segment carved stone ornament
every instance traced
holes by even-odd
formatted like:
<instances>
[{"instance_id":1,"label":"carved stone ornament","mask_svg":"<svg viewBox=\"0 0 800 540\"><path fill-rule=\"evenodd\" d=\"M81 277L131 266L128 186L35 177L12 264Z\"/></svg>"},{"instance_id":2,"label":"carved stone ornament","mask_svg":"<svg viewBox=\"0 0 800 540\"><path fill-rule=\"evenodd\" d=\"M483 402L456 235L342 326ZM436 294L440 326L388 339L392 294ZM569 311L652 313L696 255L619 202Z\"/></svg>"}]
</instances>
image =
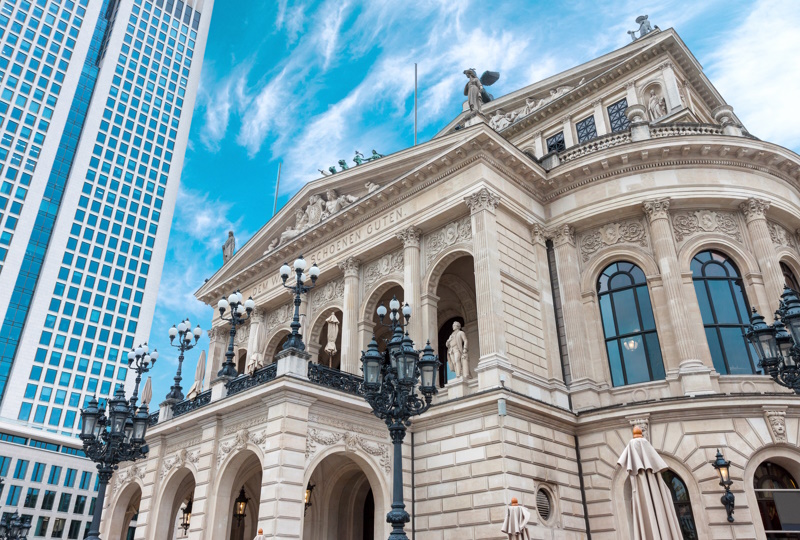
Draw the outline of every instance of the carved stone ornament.
<instances>
[{"instance_id":1,"label":"carved stone ornament","mask_svg":"<svg viewBox=\"0 0 800 540\"><path fill-rule=\"evenodd\" d=\"M311 298L311 305L314 310L336 299L344 297L344 279L338 279L327 283L321 287L312 291Z\"/></svg>"},{"instance_id":2,"label":"carved stone ornament","mask_svg":"<svg viewBox=\"0 0 800 540\"><path fill-rule=\"evenodd\" d=\"M657 219L667 219L669 215L668 213L670 202L670 198L658 199L648 200L643 202L643 209L650 223L651 222Z\"/></svg>"},{"instance_id":3,"label":"carved stone ornament","mask_svg":"<svg viewBox=\"0 0 800 540\"><path fill-rule=\"evenodd\" d=\"M754 198L750 198L739 205L741 212L745 215L747 222L749 222L755 219L765 219L767 210L769 209L770 205L769 201Z\"/></svg>"},{"instance_id":4,"label":"carved stone ornament","mask_svg":"<svg viewBox=\"0 0 800 540\"><path fill-rule=\"evenodd\" d=\"M268 420L268 415L262 415L262 416L243 421L229 426L226 426L223 431L224 436L227 436L236 433L240 431L254 426L266 424Z\"/></svg>"},{"instance_id":5,"label":"carved stone ornament","mask_svg":"<svg viewBox=\"0 0 800 540\"><path fill-rule=\"evenodd\" d=\"M271 330L289 321L293 308L291 304L287 304L267 313L266 319L266 326L268 330Z\"/></svg>"},{"instance_id":6,"label":"carved stone ornament","mask_svg":"<svg viewBox=\"0 0 800 540\"><path fill-rule=\"evenodd\" d=\"M248 324L244 325L237 329L234 344L239 347L247 347L248 342L250 333L251 325L251 321L248 321Z\"/></svg>"},{"instance_id":7,"label":"carved stone ornament","mask_svg":"<svg viewBox=\"0 0 800 540\"><path fill-rule=\"evenodd\" d=\"M643 438L649 440L649 417L640 417L632 418L628 418L631 428L638 427L642 430L642 434Z\"/></svg>"},{"instance_id":8,"label":"carved stone ornament","mask_svg":"<svg viewBox=\"0 0 800 540\"><path fill-rule=\"evenodd\" d=\"M727 212L704 210L697 211L692 211L675 213L672 217L672 222L675 238L678 242L682 242L686 238L702 232L714 232L721 233L742 242L741 234L735 213Z\"/></svg>"},{"instance_id":9,"label":"carved stone ornament","mask_svg":"<svg viewBox=\"0 0 800 540\"><path fill-rule=\"evenodd\" d=\"M311 427L308 431L306 451L306 461L312 459L318 449L318 445L324 447L331 446L338 443L343 442L347 453L363 450L366 454L379 458L380 465L388 476L391 471L391 462L389 446L386 444L367 440L361 435L357 433L347 432L334 432L326 431Z\"/></svg>"},{"instance_id":10,"label":"carved stone ornament","mask_svg":"<svg viewBox=\"0 0 800 540\"><path fill-rule=\"evenodd\" d=\"M404 267L403 252L399 251L392 254L388 254L375 261L372 262L365 267L364 276L365 283L368 288L382 277L397 272L402 272Z\"/></svg>"},{"instance_id":11,"label":"carved stone ornament","mask_svg":"<svg viewBox=\"0 0 800 540\"><path fill-rule=\"evenodd\" d=\"M136 479L144 480L146 469L144 463L140 466L135 464L116 474L116 480L114 484L114 495L124 486Z\"/></svg>"},{"instance_id":12,"label":"carved stone ornament","mask_svg":"<svg viewBox=\"0 0 800 540\"><path fill-rule=\"evenodd\" d=\"M324 426L328 428L332 427L341 429L346 431L364 434L376 438L381 438L386 436L385 430L372 429L364 425L351 423L336 417L311 413L309 416L309 423Z\"/></svg>"},{"instance_id":13,"label":"carved stone ornament","mask_svg":"<svg viewBox=\"0 0 800 540\"><path fill-rule=\"evenodd\" d=\"M765 412L765 418L769 427L774 440L777 443L783 443L787 442L786 426L785 419L785 411L775 411L769 410Z\"/></svg>"},{"instance_id":14,"label":"carved stone ornament","mask_svg":"<svg viewBox=\"0 0 800 540\"><path fill-rule=\"evenodd\" d=\"M777 246L782 246L795 248L794 240L789 232L785 228L778 224L773 222L768 222L768 228L772 242Z\"/></svg>"},{"instance_id":15,"label":"carved stone ornament","mask_svg":"<svg viewBox=\"0 0 800 540\"><path fill-rule=\"evenodd\" d=\"M546 245L546 241L549 236L547 231L543 225L539 224L534 224L531 228L531 238L534 244Z\"/></svg>"},{"instance_id":16,"label":"carved stone ornament","mask_svg":"<svg viewBox=\"0 0 800 540\"><path fill-rule=\"evenodd\" d=\"M183 448L174 455L165 459L163 465L160 477L162 479L166 476L171 469L181 467L188 463L197 463L199 459L199 450L195 452L189 452L187 449Z\"/></svg>"},{"instance_id":17,"label":"carved stone ornament","mask_svg":"<svg viewBox=\"0 0 800 540\"><path fill-rule=\"evenodd\" d=\"M403 242L404 247L418 247L420 243L422 236L422 230L416 227L412 226L397 233L397 238Z\"/></svg>"},{"instance_id":18,"label":"carved stone ornament","mask_svg":"<svg viewBox=\"0 0 800 540\"><path fill-rule=\"evenodd\" d=\"M640 219L621 222L610 223L596 229L585 232L580 235L579 244L583 262L588 261L592 255L604 247L617 244L632 244L644 247L648 247L648 240L646 230L643 222Z\"/></svg>"},{"instance_id":19,"label":"carved stone ornament","mask_svg":"<svg viewBox=\"0 0 800 540\"><path fill-rule=\"evenodd\" d=\"M492 192L485 187L474 193L464 198L465 202L473 214L485 210L494 211L500 202L500 196Z\"/></svg>"},{"instance_id":20,"label":"carved stone ornament","mask_svg":"<svg viewBox=\"0 0 800 540\"><path fill-rule=\"evenodd\" d=\"M210 328L207 332L209 337L209 342L214 342L228 338L228 331L221 327L218 326Z\"/></svg>"},{"instance_id":21,"label":"carved stone ornament","mask_svg":"<svg viewBox=\"0 0 800 540\"><path fill-rule=\"evenodd\" d=\"M358 272L361 264L360 260L354 257L350 257L338 263L339 268L341 269L345 277L358 277Z\"/></svg>"},{"instance_id":22,"label":"carved stone ornament","mask_svg":"<svg viewBox=\"0 0 800 540\"><path fill-rule=\"evenodd\" d=\"M425 237L425 244L426 260L428 264L440 253L448 247L458 243L470 241L472 237L471 222L471 218L467 216L438 229Z\"/></svg>"},{"instance_id":23,"label":"carved stone ornament","mask_svg":"<svg viewBox=\"0 0 800 540\"><path fill-rule=\"evenodd\" d=\"M258 434L251 433L247 428L242 428L237 432L235 437L233 440L220 444L217 456L217 465L219 466L230 453L235 450L242 450L246 448L248 441L259 447L266 441L267 435L265 430Z\"/></svg>"},{"instance_id":24,"label":"carved stone ornament","mask_svg":"<svg viewBox=\"0 0 800 540\"><path fill-rule=\"evenodd\" d=\"M555 246L559 246L567 244L575 244L575 233L574 229L571 225L565 224L553 229L549 234L553 241Z\"/></svg>"}]
</instances>

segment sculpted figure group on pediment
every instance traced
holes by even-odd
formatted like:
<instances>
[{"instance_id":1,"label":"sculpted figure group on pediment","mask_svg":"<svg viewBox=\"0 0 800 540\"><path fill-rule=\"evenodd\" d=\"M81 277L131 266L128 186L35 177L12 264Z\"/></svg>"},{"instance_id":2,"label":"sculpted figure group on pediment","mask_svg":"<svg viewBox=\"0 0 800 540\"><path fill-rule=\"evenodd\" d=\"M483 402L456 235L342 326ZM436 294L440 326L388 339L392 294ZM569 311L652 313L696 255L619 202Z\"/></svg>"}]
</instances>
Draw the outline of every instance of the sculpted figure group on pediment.
<instances>
[{"instance_id":1,"label":"sculpted figure group on pediment","mask_svg":"<svg viewBox=\"0 0 800 540\"><path fill-rule=\"evenodd\" d=\"M528 97L524 106L518 109L508 112L498 109L493 115L489 122L490 127L498 131L503 129L520 120L524 117L543 107L545 105L555 100L574 89L573 86L564 85L550 90L550 95L545 98L538 99L534 97Z\"/></svg>"},{"instance_id":2,"label":"sculpted figure group on pediment","mask_svg":"<svg viewBox=\"0 0 800 540\"><path fill-rule=\"evenodd\" d=\"M306 206L295 211L295 224L287 227L278 238L273 239L268 248L268 252L294 238L306 230L318 224L358 200L356 196L345 194L339 195L335 189L328 189L325 194L325 198L317 194L311 195Z\"/></svg>"}]
</instances>

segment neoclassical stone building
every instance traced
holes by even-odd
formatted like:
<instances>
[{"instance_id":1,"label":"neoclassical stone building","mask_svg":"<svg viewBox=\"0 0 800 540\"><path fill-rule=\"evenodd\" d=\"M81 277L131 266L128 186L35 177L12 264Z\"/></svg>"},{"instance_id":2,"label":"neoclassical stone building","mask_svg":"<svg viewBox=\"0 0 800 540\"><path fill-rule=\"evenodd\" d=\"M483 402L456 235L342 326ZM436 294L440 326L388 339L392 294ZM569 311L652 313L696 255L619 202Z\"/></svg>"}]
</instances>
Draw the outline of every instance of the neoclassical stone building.
<instances>
[{"instance_id":1,"label":"neoclassical stone building","mask_svg":"<svg viewBox=\"0 0 800 540\"><path fill-rule=\"evenodd\" d=\"M136 540L168 540L183 536L177 525L186 500L194 502L188 538L195 540L251 539L260 526L270 539L385 539L391 491L391 448L387 431L360 395L360 352L377 329L375 308L395 296L413 306L409 333L420 349L428 338L443 359L454 321L465 328L470 375L462 378L443 367L434 408L414 421L404 449L405 498L412 520L406 531L417 540L499 539L504 508L514 496L531 509L533 538L628 538L630 485L615 463L637 424L671 467L668 477L687 538L762 538L781 524L770 517L785 511L765 486L791 487L800 476L800 404L797 397L758 372L757 361L741 335L751 307L772 314L785 282L795 287L800 273L800 156L750 134L702 72L702 68L673 30L656 31L614 52L483 105L481 115L465 110L429 142L311 181L196 293L212 310L219 298L238 290L256 300L256 311L234 339L239 377L227 385L216 378L227 346L228 326L216 315L203 393L194 400L161 409L149 431L150 457L117 473L105 508L104 539L122 539L132 508L138 509ZM318 284L301 305L303 333L310 358L274 359L288 333L292 306L278 275L280 265L302 254L322 268ZM732 463L735 522L728 523L712 461L718 447ZM244 520L233 519L233 503L242 490L250 500ZM330 315L339 323L337 337L328 339ZM303 503L308 486L314 486L308 507Z\"/></svg>"}]
</instances>

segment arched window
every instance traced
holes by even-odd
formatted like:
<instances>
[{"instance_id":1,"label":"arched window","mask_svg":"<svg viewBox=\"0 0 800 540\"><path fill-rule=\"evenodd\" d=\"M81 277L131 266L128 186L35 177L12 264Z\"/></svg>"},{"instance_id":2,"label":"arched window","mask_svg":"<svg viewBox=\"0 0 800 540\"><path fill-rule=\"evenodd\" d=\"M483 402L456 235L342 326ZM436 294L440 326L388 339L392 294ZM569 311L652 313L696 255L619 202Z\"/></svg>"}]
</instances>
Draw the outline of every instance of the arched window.
<instances>
[{"instance_id":1,"label":"arched window","mask_svg":"<svg viewBox=\"0 0 800 540\"><path fill-rule=\"evenodd\" d=\"M694 285L701 312L707 340L715 368L721 374L751 374L756 371L751 347L744 337L744 333L749 322L749 308L740 274L733 262L725 255L719 252L710 250L698 253L691 262Z\"/></svg>"},{"instance_id":2,"label":"arched window","mask_svg":"<svg viewBox=\"0 0 800 540\"><path fill-rule=\"evenodd\" d=\"M686 485L682 479L671 470L666 470L661 474L664 480L671 493L674 505L684 540L698 540L698 534L693 515L689 493Z\"/></svg>"},{"instance_id":3,"label":"arched window","mask_svg":"<svg viewBox=\"0 0 800 540\"><path fill-rule=\"evenodd\" d=\"M791 269L786 263L780 261L780 267L782 271L784 277L785 285L786 286L797 292L800 292L800 286L798 283L793 271Z\"/></svg>"},{"instance_id":4,"label":"arched window","mask_svg":"<svg viewBox=\"0 0 800 540\"><path fill-rule=\"evenodd\" d=\"M648 290L644 274L638 266L628 262L618 262L607 267L599 277L597 285L607 351L614 386L619 386L664 379L665 373Z\"/></svg>"},{"instance_id":5,"label":"arched window","mask_svg":"<svg viewBox=\"0 0 800 540\"><path fill-rule=\"evenodd\" d=\"M796 537L788 535L781 531L800 531L800 516L797 511L800 506L800 490L796 481L784 468L766 460L757 469L754 476L754 489L767 540L776 540Z\"/></svg>"}]
</instances>

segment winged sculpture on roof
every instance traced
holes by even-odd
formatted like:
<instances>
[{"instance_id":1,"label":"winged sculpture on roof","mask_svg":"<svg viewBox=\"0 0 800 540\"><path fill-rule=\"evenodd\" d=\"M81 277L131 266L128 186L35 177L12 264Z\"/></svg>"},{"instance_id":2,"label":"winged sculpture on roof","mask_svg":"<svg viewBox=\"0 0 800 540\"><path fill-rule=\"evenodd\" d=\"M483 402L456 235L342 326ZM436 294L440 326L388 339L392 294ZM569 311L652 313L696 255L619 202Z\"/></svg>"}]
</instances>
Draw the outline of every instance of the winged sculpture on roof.
<instances>
[{"instance_id":1,"label":"winged sculpture on roof","mask_svg":"<svg viewBox=\"0 0 800 540\"><path fill-rule=\"evenodd\" d=\"M475 68L469 68L463 72L469 78L464 89L464 95L468 97L468 101L469 109L474 112L480 113L483 104L494 100L493 96L487 91L485 87L493 85L500 77L500 73L495 71L486 71L478 78Z\"/></svg>"}]
</instances>

